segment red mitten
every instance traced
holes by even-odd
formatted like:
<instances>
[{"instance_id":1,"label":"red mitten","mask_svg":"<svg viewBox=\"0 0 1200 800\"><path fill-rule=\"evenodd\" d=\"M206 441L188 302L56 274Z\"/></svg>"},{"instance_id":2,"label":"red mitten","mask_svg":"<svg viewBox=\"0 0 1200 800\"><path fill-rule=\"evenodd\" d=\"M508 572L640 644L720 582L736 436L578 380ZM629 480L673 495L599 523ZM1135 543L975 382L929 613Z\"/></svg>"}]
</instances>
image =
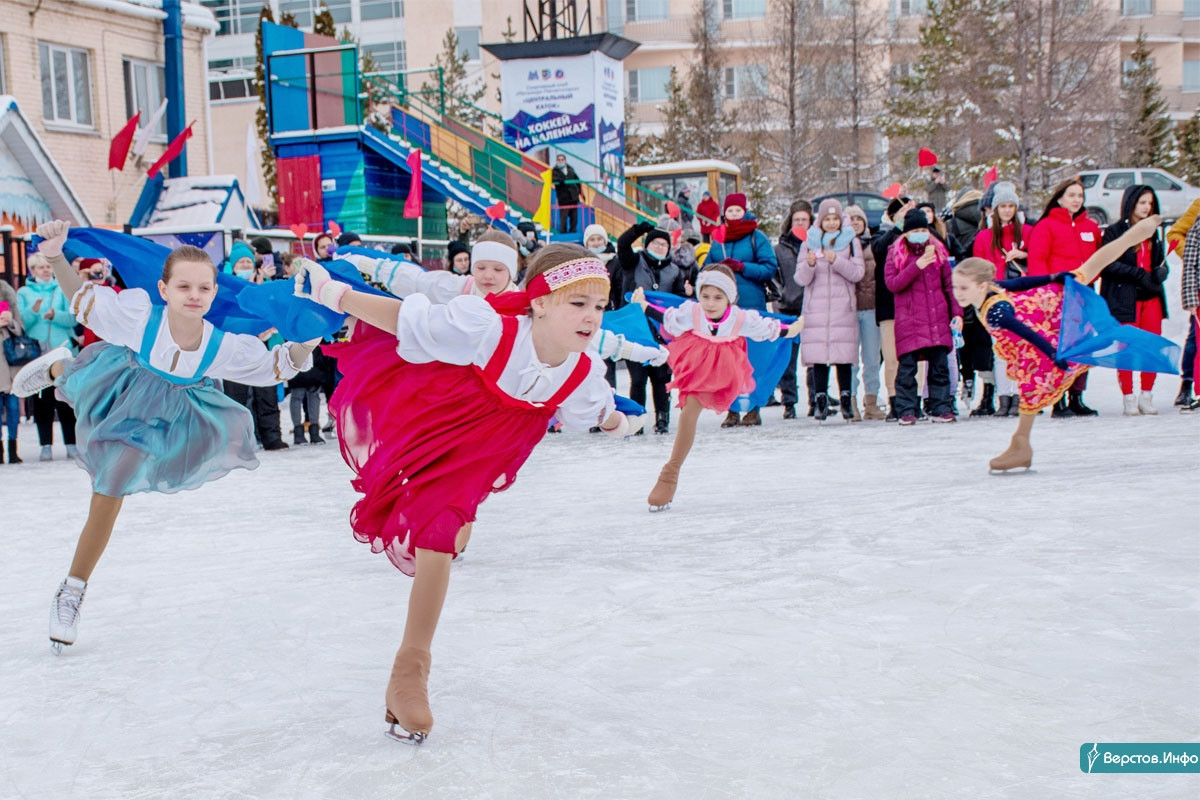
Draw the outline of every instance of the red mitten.
<instances>
[{"instance_id":1,"label":"red mitten","mask_svg":"<svg viewBox=\"0 0 1200 800\"><path fill-rule=\"evenodd\" d=\"M744 270L744 263L739 260L731 258L726 258L720 263L726 266L734 272L737 273L742 273Z\"/></svg>"}]
</instances>

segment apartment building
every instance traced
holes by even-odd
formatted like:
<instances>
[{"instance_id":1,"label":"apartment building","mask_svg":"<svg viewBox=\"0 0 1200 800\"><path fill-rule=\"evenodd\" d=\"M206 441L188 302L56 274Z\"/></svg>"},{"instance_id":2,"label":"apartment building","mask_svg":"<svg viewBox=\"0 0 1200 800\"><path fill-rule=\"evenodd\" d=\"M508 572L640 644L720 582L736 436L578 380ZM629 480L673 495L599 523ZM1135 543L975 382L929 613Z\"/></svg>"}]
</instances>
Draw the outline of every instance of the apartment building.
<instances>
[{"instance_id":1,"label":"apartment building","mask_svg":"<svg viewBox=\"0 0 1200 800\"><path fill-rule=\"evenodd\" d=\"M122 172L106 170L110 140L136 111L142 111L142 124L147 125L164 98L164 42L161 0L4 0L0 21L0 95L10 95L95 225L120 225L128 219L138 198L146 171L129 164ZM187 1L183 5L184 60L186 121L196 120L186 156L190 175L210 173L207 103L204 75L204 41L217 27L209 10ZM159 121L144 157L147 166L160 156L167 145L165 123ZM19 159L9 153L9 167L24 169ZM34 170L50 168L24 160Z\"/></svg>"}]
</instances>

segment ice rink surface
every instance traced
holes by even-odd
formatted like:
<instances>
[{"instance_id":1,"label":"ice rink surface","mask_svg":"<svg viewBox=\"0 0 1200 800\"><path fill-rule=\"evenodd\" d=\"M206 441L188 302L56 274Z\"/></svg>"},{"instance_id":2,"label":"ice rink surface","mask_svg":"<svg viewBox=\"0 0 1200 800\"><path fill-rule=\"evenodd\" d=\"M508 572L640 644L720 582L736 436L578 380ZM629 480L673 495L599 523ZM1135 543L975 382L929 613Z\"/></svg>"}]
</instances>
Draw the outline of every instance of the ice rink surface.
<instances>
[{"instance_id":1,"label":"ice rink surface","mask_svg":"<svg viewBox=\"0 0 1200 800\"><path fill-rule=\"evenodd\" d=\"M985 460L1006 447L1013 420L963 421L953 426L784 422L774 407L759 430L719 430L717 415L705 414L672 511L651 516L644 501L672 440L654 435L623 442L582 434L547 437L512 488L484 504L469 551L453 569L430 681L435 730L420 749L385 739L383 692L403 626L409 580L350 535L346 514L355 499L335 445L261 454L262 465L186 494L131 497L88 590L78 643L55 658L46 637L48 603L66 570L88 501L87 474L62 458L37 464L33 426L21 427L26 466L0 468L0 798L865 798L1179 798L1200 796L1200 775L1083 775L1077 757L1085 741L1200 742L1200 526L1197 522L1200 419L1168 408L1178 380L1160 380L1158 418L1122 418L1113 373L1097 370L1088 398L1103 412L1099 420L1039 421L1034 428L1035 474L991 478Z\"/></svg>"}]
</instances>

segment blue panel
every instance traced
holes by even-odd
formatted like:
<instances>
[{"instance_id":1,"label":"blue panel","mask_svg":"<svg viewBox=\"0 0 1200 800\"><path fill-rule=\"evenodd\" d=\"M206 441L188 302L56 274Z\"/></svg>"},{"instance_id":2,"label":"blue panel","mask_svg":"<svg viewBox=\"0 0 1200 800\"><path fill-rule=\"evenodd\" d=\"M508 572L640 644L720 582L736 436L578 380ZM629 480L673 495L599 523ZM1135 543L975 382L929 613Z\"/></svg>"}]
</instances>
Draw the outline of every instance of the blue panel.
<instances>
[{"instance_id":1,"label":"blue panel","mask_svg":"<svg viewBox=\"0 0 1200 800\"><path fill-rule=\"evenodd\" d=\"M270 61L270 115L272 132L283 132L310 129L309 115L310 103L307 73L307 55L274 57ZM264 55L280 51L304 48L304 32L295 29L263 21L262 26Z\"/></svg>"},{"instance_id":2,"label":"blue panel","mask_svg":"<svg viewBox=\"0 0 1200 800\"><path fill-rule=\"evenodd\" d=\"M353 138L321 141L319 150L321 158L321 175L324 180L334 180L335 189L322 192L326 220L337 220L344 230L361 229L365 222L365 205L360 181L356 184L355 178L362 166L363 151L356 134Z\"/></svg>"}]
</instances>

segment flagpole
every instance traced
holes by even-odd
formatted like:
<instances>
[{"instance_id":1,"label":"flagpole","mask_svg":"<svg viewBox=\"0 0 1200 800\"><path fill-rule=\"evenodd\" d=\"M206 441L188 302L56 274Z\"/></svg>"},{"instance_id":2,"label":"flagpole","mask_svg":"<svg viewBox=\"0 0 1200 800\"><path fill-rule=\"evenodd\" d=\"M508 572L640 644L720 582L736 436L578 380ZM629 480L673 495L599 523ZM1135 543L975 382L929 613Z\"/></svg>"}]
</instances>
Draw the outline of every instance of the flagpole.
<instances>
[{"instance_id":1,"label":"flagpole","mask_svg":"<svg viewBox=\"0 0 1200 800\"><path fill-rule=\"evenodd\" d=\"M423 214L417 216L417 260L418 264L421 264L423 257L423 249L422 245L423 231Z\"/></svg>"}]
</instances>

